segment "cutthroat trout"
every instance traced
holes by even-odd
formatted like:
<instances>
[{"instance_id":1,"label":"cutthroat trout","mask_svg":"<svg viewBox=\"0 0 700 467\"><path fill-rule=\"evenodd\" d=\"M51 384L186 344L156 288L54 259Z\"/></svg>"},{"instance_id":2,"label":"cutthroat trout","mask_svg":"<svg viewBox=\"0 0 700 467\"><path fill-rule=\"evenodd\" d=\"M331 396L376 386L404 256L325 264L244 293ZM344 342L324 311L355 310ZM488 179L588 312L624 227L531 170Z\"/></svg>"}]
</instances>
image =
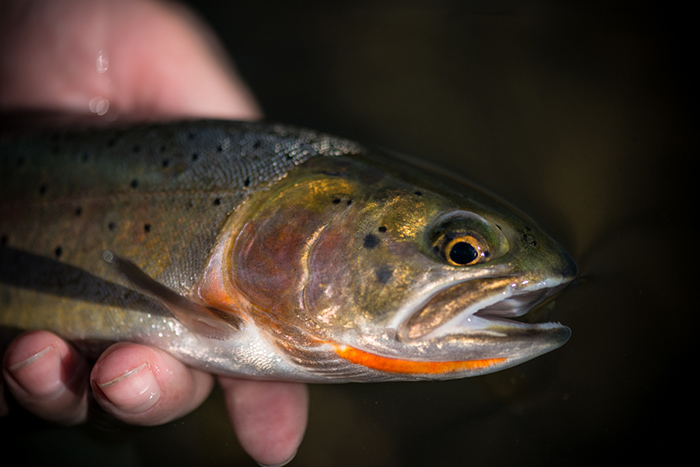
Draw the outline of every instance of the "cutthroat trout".
<instances>
[{"instance_id":1,"label":"cutthroat trout","mask_svg":"<svg viewBox=\"0 0 700 467\"><path fill-rule=\"evenodd\" d=\"M7 330L50 329L90 355L117 341L139 342L166 350L189 365L216 373L263 379L326 382L450 379L487 373L513 366L563 345L571 331L558 323L529 323L516 319L547 300L575 277L576 267L569 255L528 218L469 184L341 138L283 125L219 121L196 121L82 132L16 136L0 141L0 326Z\"/></svg>"}]
</instances>

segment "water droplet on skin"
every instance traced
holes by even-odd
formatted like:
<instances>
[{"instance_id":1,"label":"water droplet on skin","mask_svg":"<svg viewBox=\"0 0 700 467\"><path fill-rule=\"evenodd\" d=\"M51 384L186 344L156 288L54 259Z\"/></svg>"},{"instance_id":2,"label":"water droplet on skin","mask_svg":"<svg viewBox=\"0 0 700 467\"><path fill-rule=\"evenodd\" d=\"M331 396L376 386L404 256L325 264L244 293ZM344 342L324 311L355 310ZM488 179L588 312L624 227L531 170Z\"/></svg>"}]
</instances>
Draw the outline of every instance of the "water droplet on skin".
<instances>
[{"instance_id":1,"label":"water droplet on skin","mask_svg":"<svg viewBox=\"0 0 700 467\"><path fill-rule=\"evenodd\" d=\"M96 62L96 68L98 73L104 73L108 70L109 66L108 58L107 57L106 53L103 52L105 51L100 50L97 57Z\"/></svg>"},{"instance_id":2,"label":"water droplet on skin","mask_svg":"<svg viewBox=\"0 0 700 467\"><path fill-rule=\"evenodd\" d=\"M90 100L88 105L90 112L94 113L100 116L105 115L109 109L109 101L101 96L95 96Z\"/></svg>"}]
</instances>

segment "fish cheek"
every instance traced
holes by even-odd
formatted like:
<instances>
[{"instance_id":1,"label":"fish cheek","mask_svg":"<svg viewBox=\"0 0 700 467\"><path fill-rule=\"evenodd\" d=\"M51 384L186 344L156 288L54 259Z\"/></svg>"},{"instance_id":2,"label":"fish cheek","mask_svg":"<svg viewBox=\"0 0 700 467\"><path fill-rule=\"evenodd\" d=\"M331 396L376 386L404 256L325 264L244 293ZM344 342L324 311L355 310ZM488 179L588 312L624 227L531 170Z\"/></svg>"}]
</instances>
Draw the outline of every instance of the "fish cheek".
<instances>
[{"instance_id":1,"label":"fish cheek","mask_svg":"<svg viewBox=\"0 0 700 467\"><path fill-rule=\"evenodd\" d=\"M271 213L266 217L258 217L245 224L234 244L231 256L233 283L253 305L276 314L289 312L298 308L301 284L304 273L302 263L307 240L313 233L319 221L318 214L302 207L287 207Z\"/></svg>"},{"instance_id":2,"label":"fish cheek","mask_svg":"<svg viewBox=\"0 0 700 467\"><path fill-rule=\"evenodd\" d=\"M356 223L349 218L334 225L329 225L321 234L309 253L308 260L308 278L304 292L304 301L307 312L317 321L332 329L360 329L366 326L375 326L387 317L387 313L395 308L395 300L399 298L403 282L402 278L407 274L406 267L390 250L383 240L372 234L358 234Z\"/></svg>"},{"instance_id":3,"label":"fish cheek","mask_svg":"<svg viewBox=\"0 0 700 467\"><path fill-rule=\"evenodd\" d=\"M345 312L353 307L353 285L352 276L357 273L348 254L351 250L351 229L328 226L320 235L308 254L306 267L308 274L303 296L306 310L316 321L328 326L336 326L347 327L352 325L355 318L354 314Z\"/></svg>"}]
</instances>

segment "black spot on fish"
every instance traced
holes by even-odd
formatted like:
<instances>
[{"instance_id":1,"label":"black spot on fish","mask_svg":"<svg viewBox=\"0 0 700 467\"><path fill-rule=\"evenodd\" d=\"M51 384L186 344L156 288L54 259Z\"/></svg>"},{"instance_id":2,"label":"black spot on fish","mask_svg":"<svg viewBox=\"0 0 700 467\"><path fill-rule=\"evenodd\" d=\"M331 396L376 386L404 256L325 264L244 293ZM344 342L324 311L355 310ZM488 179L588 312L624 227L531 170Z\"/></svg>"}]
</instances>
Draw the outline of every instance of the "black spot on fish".
<instances>
[{"instance_id":1,"label":"black spot on fish","mask_svg":"<svg viewBox=\"0 0 700 467\"><path fill-rule=\"evenodd\" d=\"M54 251L54 254L56 258L58 258L62 255L63 251L61 247L62 246L57 246Z\"/></svg>"},{"instance_id":2,"label":"black spot on fish","mask_svg":"<svg viewBox=\"0 0 700 467\"><path fill-rule=\"evenodd\" d=\"M2 234L4 235L0 236L0 246L6 246L8 243L8 237L6 234Z\"/></svg>"},{"instance_id":3,"label":"black spot on fish","mask_svg":"<svg viewBox=\"0 0 700 467\"><path fill-rule=\"evenodd\" d=\"M187 136L189 140L194 140L196 135L194 132L188 132L188 135Z\"/></svg>"},{"instance_id":4,"label":"black spot on fish","mask_svg":"<svg viewBox=\"0 0 700 467\"><path fill-rule=\"evenodd\" d=\"M422 196L424 194L420 191L415 191L414 194L418 196Z\"/></svg>"},{"instance_id":5,"label":"black spot on fish","mask_svg":"<svg viewBox=\"0 0 700 467\"><path fill-rule=\"evenodd\" d=\"M75 212L75 215L79 217L80 215L81 217L82 212L82 208L80 207L78 207Z\"/></svg>"},{"instance_id":6,"label":"black spot on fish","mask_svg":"<svg viewBox=\"0 0 700 467\"><path fill-rule=\"evenodd\" d=\"M151 231L151 225L147 223L147 224L144 225L144 230L147 234L148 233Z\"/></svg>"},{"instance_id":7,"label":"black spot on fish","mask_svg":"<svg viewBox=\"0 0 700 467\"><path fill-rule=\"evenodd\" d=\"M260 140L256 140L253 144L252 146L254 149L258 149L260 148L262 144Z\"/></svg>"},{"instance_id":8,"label":"black spot on fish","mask_svg":"<svg viewBox=\"0 0 700 467\"><path fill-rule=\"evenodd\" d=\"M134 145L132 148L132 152L135 154L140 152L140 146L138 145Z\"/></svg>"},{"instance_id":9,"label":"black spot on fish","mask_svg":"<svg viewBox=\"0 0 700 467\"><path fill-rule=\"evenodd\" d=\"M353 201L350 199L345 203L349 206L351 205Z\"/></svg>"},{"instance_id":10,"label":"black spot on fish","mask_svg":"<svg viewBox=\"0 0 700 467\"><path fill-rule=\"evenodd\" d=\"M220 144L218 144L216 150L217 148L217 152L223 152L223 146Z\"/></svg>"},{"instance_id":11,"label":"black spot on fish","mask_svg":"<svg viewBox=\"0 0 700 467\"><path fill-rule=\"evenodd\" d=\"M109 222L108 227L108 228L110 231L114 231L114 230L116 226L114 222Z\"/></svg>"},{"instance_id":12,"label":"black spot on fish","mask_svg":"<svg viewBox=\"0 0 700 467\"><path fill-rule=\"evenodd\" d=\"M130 184L131 187L135 189L138 187L139 183L137 179L133 179Z\"/></svg>"},{"instance_id":13,"label":"black spot on fish","mask_svg":"<svg viewBox=\"0 0 700 467\"><path fill-rule=\"evenodd\" d=\"M502 231L502 229L500 225L496 224L495 224L498 229Z\"/></svg>"},{"instance_id":14,"label":"black spot on fish","mask_svg":"<svg viewBox=\"0 0 700 467\"><path fill-rule=\"evenodd\" d=\"M378 229L378 231L383 233L387 231L387 227L385 226L380 226Z\"/></svg>"},{"instance_id":15,"label":"black spot on fish","mask_svg":"<svg viewBox=\"0 0 700 467\"><path fill-rule=\"evenodd\" d=\"M162 166L163 168L167 168L168 167L170 162L168 161L170 160L166 159L162 161Z\"/></svg>"},{"instance_id":16,"label":"black spot on fish","mask_svg":"<svg viewBox=\"0 0 700 467\"><path fill-rule=\"evenodd\" d=\"M199 154L195 152L191 156L192 161L197 161L199 158Z\"/></svg>"},{"instance_id":17,"label":"black spot on fish","mask_svg":"<svg viewBox=\"0 0 700 467\"><path fill-rule=\"evenodd\" d=\"M366 248L370 249L374 248L378 246L380 242L380 240L376 235L372 234L367 234L364 238L363 243L363 247Z\"/></svg>"},{"instance_id":18,"label":"black spot on fish","mask_svg":"<svg viewBox=\"0 0 700 467\"><path fill-rule=\"evenodd\" d=\"M221 198L216 198L213 203L213 204L217 206L221 204Z\"/></svg>"},{"instance_id":19,"label":"black spot on fish","mask_svg":"<svg viewBox=\"0 0 700 467\"><path fill-rule=\"evenodd\" d=\"M382 266L374 270L377 281L383 284L387 284L393 276L393 268L386 266Z\"/></svg>"},{"instance_id":20,"label":"black spot on fish","mask_svg":"<svg viewBox=\"0 0 700 467\"><path fill-rule=\"evenodd\" d=\"M341 200L340 198L336 198L332 200L332 203L334 204L338 204L342 201Z\"/></svg>"},{"instance_id":21,"label":"black spot on fish","mask_svg":"<svg viewBox=\"0 0 700 467\"><path fill-rule=\"evenodd\" d=\"M250 184L251 182L249 177L244 180L244 186L246 187L250 186Z\"/></svg>"},{"instance_id":22,"label":"black spot on fish","mask_svg":"<svg viewBox=\"0 0 700 467\"><path fill-rule=\"evenodd\" d=\"M167 150L167 146L163 145L162 144L159 148L159 152L162 153L166 151Z\"/></svg>"},{"instance_id":23,"label":"black spot on fish","mask_svg":"<svg viewBox=\"0 0 700 467\"><path fill-rule=\"evenodd\" d=\"M41 184L39 188L39 194L43 196L46 192L48 187L47 186L46 184Z\"/></svg>"}]
</instances>

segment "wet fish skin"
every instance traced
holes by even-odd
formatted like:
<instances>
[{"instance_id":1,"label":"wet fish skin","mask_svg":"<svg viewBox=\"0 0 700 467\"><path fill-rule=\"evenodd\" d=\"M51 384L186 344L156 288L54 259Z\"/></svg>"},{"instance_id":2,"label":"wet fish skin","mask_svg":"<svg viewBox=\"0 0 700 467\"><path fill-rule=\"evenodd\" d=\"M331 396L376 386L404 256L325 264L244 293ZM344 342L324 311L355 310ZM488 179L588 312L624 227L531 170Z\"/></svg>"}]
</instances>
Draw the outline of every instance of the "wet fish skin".
<instances>
[{"instance_id":1,"label":"wet fish skin","mask_svg":"<svg viewBox=\"0 0 700 467\"><path fill-rule=\"evenodd\" d=\"M525 325L506 320L550 296L575 276L575 265L569 256L530 220L474 188L404 164L347 140L289 126L239 122L195 121L78 133L60 133L3 140L0 144L0 325L12 329L50 329L88 350L126 339L163 348L191 365L217 372L266 379L330 382L455 378L504 369L558 347L568 339L569 329L556 324ZM448 246L473 242L480 248L474 265L450 264ZM473 312L491 304L481 317Z\"/></svg>"}]
</instances>

